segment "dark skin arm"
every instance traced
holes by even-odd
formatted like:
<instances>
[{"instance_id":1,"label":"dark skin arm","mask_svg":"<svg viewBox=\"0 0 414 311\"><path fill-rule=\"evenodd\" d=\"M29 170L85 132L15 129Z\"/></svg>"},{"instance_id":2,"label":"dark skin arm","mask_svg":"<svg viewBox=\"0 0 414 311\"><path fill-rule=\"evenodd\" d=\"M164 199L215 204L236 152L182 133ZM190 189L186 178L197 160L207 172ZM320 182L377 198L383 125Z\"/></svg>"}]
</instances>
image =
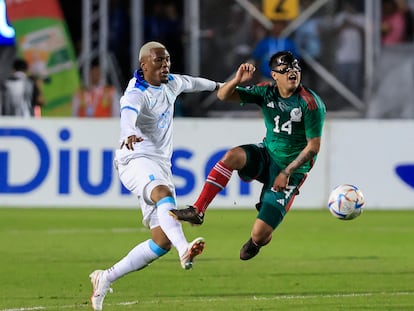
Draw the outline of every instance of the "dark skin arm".
<instances>
[{"instance_id":1,"label":"dark skin arm","mask_svg":"<svg viewBox=\"0 0 414 311\"><path fill-rule=\"evenodd\" d=\"M310 160L319 152L321 140L321 137L315 137L308 140L307 146L302 150L295 160L294 160L284 169L283 169L275 179L272 189L276 191L282 191L286 189L288 185L290 176L294 171L300 167L305 163Z\"/></svg>"}]
</instances>

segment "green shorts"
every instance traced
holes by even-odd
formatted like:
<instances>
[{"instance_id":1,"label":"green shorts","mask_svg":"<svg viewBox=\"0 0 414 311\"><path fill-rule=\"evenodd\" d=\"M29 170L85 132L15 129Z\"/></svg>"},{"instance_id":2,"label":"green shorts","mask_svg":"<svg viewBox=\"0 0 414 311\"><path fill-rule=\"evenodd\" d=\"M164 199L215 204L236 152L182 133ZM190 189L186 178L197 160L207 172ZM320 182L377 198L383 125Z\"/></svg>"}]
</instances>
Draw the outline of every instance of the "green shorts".
<instances>
[{"instance_id":1,"label":"green shorts","mask_svg":"<svg viewBox=\"0 0 414 311\"><path fill-rule=\"evenodd\" d=\"M307 174L299 173L295 173L290 176L288 186L286 190L282 192L277 192L272 189L273 184L276 177L284 167L279 167L276 163L270 156L267 150L263 144L251 144L239 146L246 152L247 160L246 165L238 173L241 179L246 181L257 180L263 184L259 202L255 205L259 212L257 218L262 220L274 229L279 225L290 208L295 198L299 193L299 189L307 177Z\"/></svg>"}]
</instances>

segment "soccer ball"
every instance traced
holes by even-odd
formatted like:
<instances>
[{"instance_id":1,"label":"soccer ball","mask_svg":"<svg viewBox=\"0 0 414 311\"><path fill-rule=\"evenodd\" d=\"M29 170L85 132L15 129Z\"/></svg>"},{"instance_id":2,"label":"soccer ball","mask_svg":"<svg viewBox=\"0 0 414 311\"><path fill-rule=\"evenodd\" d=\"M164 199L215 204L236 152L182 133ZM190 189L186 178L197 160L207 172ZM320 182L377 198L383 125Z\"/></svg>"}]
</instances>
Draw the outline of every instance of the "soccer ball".
<instances>
[{"instance_id":1,"label":"soccer ball","mask_svg":"<svg viewBox=\"0 0 414 311\"><path fill-rule=\"evenodd\" d=\"M359 216L362 212L365 202L364 197L360 189L354 185L348 184L342 184L333 189L329 197L328 203L328 207L333 216L341 220L350 220L355 218Z\"/></svg>"}]
</instances>

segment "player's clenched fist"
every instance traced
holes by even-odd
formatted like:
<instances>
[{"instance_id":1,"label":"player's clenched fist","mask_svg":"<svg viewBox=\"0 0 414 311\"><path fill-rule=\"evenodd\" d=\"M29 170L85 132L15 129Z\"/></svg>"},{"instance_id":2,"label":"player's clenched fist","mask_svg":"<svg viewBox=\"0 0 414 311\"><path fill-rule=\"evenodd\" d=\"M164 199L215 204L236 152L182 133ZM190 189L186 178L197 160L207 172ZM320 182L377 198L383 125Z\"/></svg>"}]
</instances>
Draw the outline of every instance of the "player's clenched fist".
<instances>
[{"instance_id":1,"label":"player's clenched fist","mask_svg":"<svg viewBox=\"0 0 414 311\"><path fill-rule=\"evenodd\" d=\"M244 63L240 65L236 74L236 79L241 83L248 81L251 79L256 69L256 67L252 64L248 63Z\"/></svg>"}]
</instances>

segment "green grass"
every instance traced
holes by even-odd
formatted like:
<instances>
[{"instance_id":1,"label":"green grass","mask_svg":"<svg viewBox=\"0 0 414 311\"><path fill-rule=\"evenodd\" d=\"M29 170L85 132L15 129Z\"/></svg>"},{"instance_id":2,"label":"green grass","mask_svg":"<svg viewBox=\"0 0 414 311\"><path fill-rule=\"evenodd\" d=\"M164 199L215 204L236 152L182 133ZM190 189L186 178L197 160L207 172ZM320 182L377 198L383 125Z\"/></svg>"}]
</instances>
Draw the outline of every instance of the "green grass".
<instances>
[{"instance_id":1,"label":"green grass","mask_svg":"<svg viewBox=\"0 0 414 311\"><path fill-rule=\"evenodd\" d=\"M207 214L205 224L199 228L184 224L184 229L189 240L197 236L206 237L206 251L198 258L192 271L181 270L176 251L172 251L145 269L125 276L113 285L114 293L107 296L103 310L197 310L317 310L414 310L414 211L365 211L361 217L347 222L334 219L327 210L292 210L274 234L273 241L252 260L244 262L239 259L239 249L248 238L256 214L254 210L216 210L212 207ZM90 310L89 298L91 290L88 274L95 269L109 267L127 253L133 246L149 237L149 233L141 226L141 214L140 210L110 209L48 209L0 208L0 311L53 310Z\"/></svg>"}]
</instances>

